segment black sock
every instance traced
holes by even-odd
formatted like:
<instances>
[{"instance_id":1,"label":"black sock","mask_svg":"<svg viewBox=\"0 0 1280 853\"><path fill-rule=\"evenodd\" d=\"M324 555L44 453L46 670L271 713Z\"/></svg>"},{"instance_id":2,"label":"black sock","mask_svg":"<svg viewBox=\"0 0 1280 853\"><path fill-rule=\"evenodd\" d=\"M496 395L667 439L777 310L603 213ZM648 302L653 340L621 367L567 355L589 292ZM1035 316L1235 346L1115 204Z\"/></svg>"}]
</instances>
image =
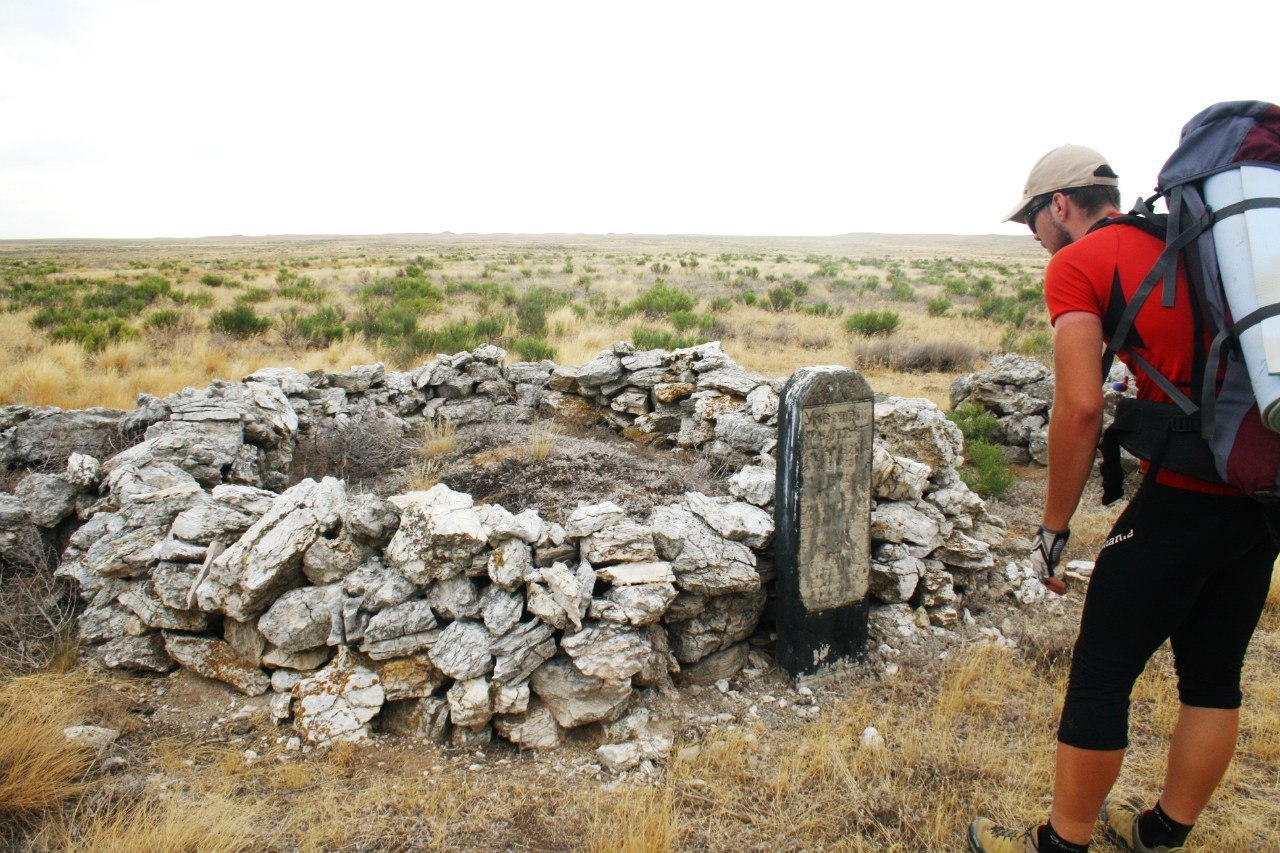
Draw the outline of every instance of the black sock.
<instances>
[{"instance_id":1,"label":"black sock","mask_svg":"<svg viewBox=\"0 0 1280 853\"><path fill-rule=\"evenodd\" d=\"M1176 847L1184 844L1193 826L1176 822L1164 812L1158 801L1154 809L1144 812L1139 820L1138 830L1142 843L1150 848L1160 845Z\"/></svg>"},{"instance_id":2,"label":"black sock","mask_svg":"<svg viewBox=\"0 0 1280 853\"><path fill-rule=\"evenodd\" d=\"M1038 848L1041 853L1087 853L1089 848L1088 844L1081 845L1072 843L1061 838L1053 828L1050 822L1045 823L1038 828Z\"/></svg>"}]
</instances>

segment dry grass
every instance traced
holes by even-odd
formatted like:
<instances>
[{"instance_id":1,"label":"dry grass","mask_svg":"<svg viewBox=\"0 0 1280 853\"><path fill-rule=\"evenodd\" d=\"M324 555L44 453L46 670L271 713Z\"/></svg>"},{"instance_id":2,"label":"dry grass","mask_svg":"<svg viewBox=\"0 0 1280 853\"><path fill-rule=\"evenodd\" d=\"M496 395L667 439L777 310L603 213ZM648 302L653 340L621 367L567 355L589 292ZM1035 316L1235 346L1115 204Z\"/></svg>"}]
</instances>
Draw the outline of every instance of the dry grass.
<instances>
[{"instance_id":1,"label":"dry grass","mask_svg":"<svg viewBox=\"0 0 1280 853\"><path fill-rule=\"evenodd\" d=\"M80 853L231 853L260 849L261 828L257 809L242 802L224 798L190 800L185 797L149 798L121 804L100 797L86 799L74 810L55 819L38 834L30 846L38 851L62 851Z\"/></svg>"},{"instance_id":2,"label":"dry grass","mask_svg":"<svg viewBox=\"0 0 1280 853\"><path fill-rule=\"evenodd\" d=\"M420 428L420 446L418 453L420 458L428 460L450 453L454 449L456 442L456 426L446 418L437 416L434 420L423 422Z\"/></svg>"},{"instance_id":3,"label":"dry grass","mask_svg":"<svg viewBox=\"0 0 1280 853\"><path fill-rule=\"evenodd\" d=\"M64 737L64 729L84 722L90 684L82 674L41 674L10 679L0 687L0 838L5 825L26 823L40 812L82 792L84 776L94 760L94 752L86 747L69 744Z\"/></svg>"},{"instance_id":4,"label":"dry grass","mask_svg":"<svg viewBox=\"0 0 1280 853\"><path fill-rule=\"evenodd\" d=\"M537 421L531 426L529 450L531 457L539 462L544 461L549 457L560 435L559 427L552 421Z\"/></svg>"}]
</instances>

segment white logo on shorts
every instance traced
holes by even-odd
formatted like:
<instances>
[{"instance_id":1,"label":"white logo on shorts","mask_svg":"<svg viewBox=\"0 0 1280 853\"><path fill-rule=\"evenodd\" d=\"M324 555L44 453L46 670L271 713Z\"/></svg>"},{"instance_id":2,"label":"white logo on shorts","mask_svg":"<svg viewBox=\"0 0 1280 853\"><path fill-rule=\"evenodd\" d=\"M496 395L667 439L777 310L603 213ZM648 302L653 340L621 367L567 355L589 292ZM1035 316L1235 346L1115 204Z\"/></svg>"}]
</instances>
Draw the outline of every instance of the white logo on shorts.
<instances>
[{"instance_id":1,"label":"white logo on shorts","mask_svg":"<svg viewBox=\"0 0 1280 853\"><path fill-rule=\"evenodd\" d=\"M1104 550L1114 544L1133 538L1135 534L1133 529L1131 528L1127 533L1117 534L1109 538L1104 542L1101 550Z\"/></svg>"}]
</instances>

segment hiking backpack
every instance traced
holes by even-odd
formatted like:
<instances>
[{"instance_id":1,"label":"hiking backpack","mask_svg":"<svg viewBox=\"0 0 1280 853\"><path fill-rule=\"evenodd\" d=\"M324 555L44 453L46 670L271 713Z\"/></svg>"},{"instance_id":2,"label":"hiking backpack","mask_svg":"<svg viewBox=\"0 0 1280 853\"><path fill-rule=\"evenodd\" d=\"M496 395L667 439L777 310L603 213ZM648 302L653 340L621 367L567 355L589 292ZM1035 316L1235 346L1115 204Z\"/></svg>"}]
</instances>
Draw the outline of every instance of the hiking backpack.
<instances>
[{"instance_id":1,"label":"hiking backpack","mask_svg":"<svg viewBox=\"0 0 1280 853\"><path fill-rule=\"evenodd\" d=\"M1122 398L1102 441L1103 504L1122 497L1121 447L1150 463L1147 476L1152 479L1162 467L1207 481L1228 484L1261 501L1280 503L1280 107L1265 102L1243 101L1216 104L1196 115L1183 127L1180 144L1160 170L1155 196L1139 202L1129 214L1100 221L1094 228L1120 223L1134 225L1164 240L1165 248L1107 335L1109 341L1103 359L1103 377L1107 376L1115 354L1123 351L1174 403ZM1152 366L1127 342L1138 312L1159 285L1161 306L1171 309L1178 298L1190 298L1194 329L1192 383L1186 393ZM1190 293L1175 292L1180 261ZM1154 214L1153 204L1164 197L1169 213Z\"/></svg>"}]
</instances>

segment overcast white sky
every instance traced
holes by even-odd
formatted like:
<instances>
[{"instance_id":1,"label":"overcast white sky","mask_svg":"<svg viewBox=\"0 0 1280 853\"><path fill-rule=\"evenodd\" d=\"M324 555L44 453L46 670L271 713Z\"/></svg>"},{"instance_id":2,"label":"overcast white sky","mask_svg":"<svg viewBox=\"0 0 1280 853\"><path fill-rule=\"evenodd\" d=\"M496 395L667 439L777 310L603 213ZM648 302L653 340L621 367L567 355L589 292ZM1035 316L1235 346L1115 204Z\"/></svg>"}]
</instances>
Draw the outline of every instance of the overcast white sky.
<instances>
[{"instance_id":1,"label":"overcast white sky","mask_svg":"<svg viewBox=\"0 0 1280 853\"><path fill-rule=\"evenodd\" d=\"M0 238L197 236L239 234L434 232L608 232L826 236L855 231L918 233L1016 233L1026 229L998 222L1018 198L1029 167L1046 150L1066 142L1091 145L1107 155L1120 175L1125 203L1148 192L1184 121L1212 101L1238 99L1280 100L1273 3L971 2L967 3L649 2L364 2L0 0ZM1174 42L1200 47L1180 54L1167 49Z\"/></svg>"}]
</instances>

